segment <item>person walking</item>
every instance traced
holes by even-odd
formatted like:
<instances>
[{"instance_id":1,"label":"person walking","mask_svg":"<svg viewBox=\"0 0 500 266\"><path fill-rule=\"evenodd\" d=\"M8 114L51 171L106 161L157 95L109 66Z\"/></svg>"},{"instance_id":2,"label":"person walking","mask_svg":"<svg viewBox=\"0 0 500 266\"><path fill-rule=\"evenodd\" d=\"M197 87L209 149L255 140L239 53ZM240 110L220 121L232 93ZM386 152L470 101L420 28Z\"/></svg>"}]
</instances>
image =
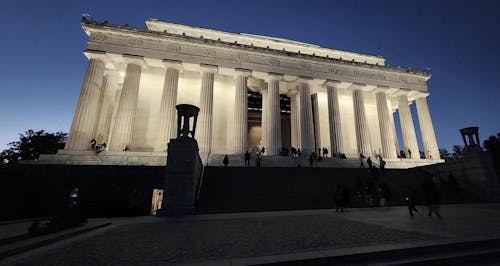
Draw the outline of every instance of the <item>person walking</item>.
<instances>
[{"instance_id":1,"label":"person walking","mask_svg":"<svg viewBox=\"0 0 500 266\"><path fill-rule=\"evenodd\" d=\"M244 156L245 164L245 166L250 166L250 162L251 156L250 152L247 150Z\"/></svg>"},{"instance_id":2,"label":"person walking","mask_svg":"<svg viewBox=\"0 0 500 266\"><path fill-rule=\"evenodd\" d=\"M413 217L413 210L414 212L418 212L418 210L416 208L415 197L415 193L410 189L409 193L405 199L406 199L409 212L410 216Z\"/></svg>"},{"instance_id":3,"label":"person walking","mask_svg":"<svg viewBox=\"0 0 500 266\"><path fill-rule=\"evenodd\" d=\"M229 162L228 156L226 155L225 154L223 161L224 166L227 167Z\"/></svg>"}]
</instances>

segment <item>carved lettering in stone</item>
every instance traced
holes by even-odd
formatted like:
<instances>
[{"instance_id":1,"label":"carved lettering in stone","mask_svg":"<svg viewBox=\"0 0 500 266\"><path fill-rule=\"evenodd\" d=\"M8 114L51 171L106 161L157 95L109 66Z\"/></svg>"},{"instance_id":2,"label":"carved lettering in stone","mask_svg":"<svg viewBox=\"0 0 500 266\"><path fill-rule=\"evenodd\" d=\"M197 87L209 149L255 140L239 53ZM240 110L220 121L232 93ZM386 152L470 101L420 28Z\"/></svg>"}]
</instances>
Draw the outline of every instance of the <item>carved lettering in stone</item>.
<instances>
[{"instance_id":1,"label":"carved lettering in stone","mask_svg":"<svg viewBox=\"0 0 500 266\"><path fill-rule=\"evenodd\" d=\"M103 41L107 39L107 36L102 34L91 34L90 39L90 41L96 41L98 42Z\"/></svg>"},{"instance_id":2,"label":"carved lettering in stone","mask_svg":"<svg viewBox=\"0 0 500 266\"><path fill-rule=\"evenodd\" d=\"M272 57L269 59L269 63L272 65L279 66L281 63L279 59L277 58Z\"/></svg>"},{"instance_id":3,"label":"carved lettering in stone","mask_svg":"<svg viewBox=\"0 0 500 266\"><path fill-rule=\"evenodd\" d=\"M353 71L353 75L356 76L361 76L360 72L358 71Z\"/></svg>"},{"instance_id":4,"label":"carved lettering in stone","mask_svg":"<svg viewBox=\"0 0 500 266\"><path fill-rule=\"evenodd\" d=\"M328 66L328 71L332 73L337 74L338 70L337 72L337 69L332 66Z\"/></svg>"},{"instance_id":5,"label":"carved lettering in stone","mask_svg":"<svg viewBox=\"0 0 500 266\"><path fill-rule=\"evenodd\" d=\"M300 63L300 67L307 70L311 70L312 68L312 67L310 63L302 62Z\"/></svg>"},{"instance_id":6,"label":"carved lettering in stone","mask_svg":"<svg viewBox=\"0 0 500 266\"><path fill-rule=\"evenodd\" d=\"M238 55L237 55L239 60L243 61L247 61L245 62L249 61L250 58L248 54L242 53L238 53Z\"/></svg>"},{"instance_id":7,"label":"carved lettering in stone","mask_svg":"<svg viewBox=\"0 0 500 266\"><path fill-rule=\"evenodd\" d=\"M203 52L204 55L207 56L214 56L216 55L216 51L213 49L204 49Z\"/></svg>"},{"instance_id":8,"label":"carved lettering in stone","mask_svg":"<svg viewBox=\"0 0 500 266\"><path fill-rule=\"evenodd\" d=\"M407 83L408 81L406 77L402 76L400 76L399 79L399 81Z\"/></svg>"},{"instance_id":9,"label":"carved lettering in stone","mask_svg":"<svg viewBox=\"0 0 500 266\"><path fill-rule=\"evenodd\" d=\"M129 44L133 46L141 46L143 43L144 42L140 39L136 38L130 38L128 41Z\"/></svg>"},{"instance_id":10,"label":"carved lettering in stone","mask_svg":"<svg viewBox=\"0 0 500 266\"><path fill-rule=\"evenodd\" d=\"M169 44L166 46L166 50L172 52L177 52L181 51L181 46L177 44Z\"/></svg>"}]
</instances>

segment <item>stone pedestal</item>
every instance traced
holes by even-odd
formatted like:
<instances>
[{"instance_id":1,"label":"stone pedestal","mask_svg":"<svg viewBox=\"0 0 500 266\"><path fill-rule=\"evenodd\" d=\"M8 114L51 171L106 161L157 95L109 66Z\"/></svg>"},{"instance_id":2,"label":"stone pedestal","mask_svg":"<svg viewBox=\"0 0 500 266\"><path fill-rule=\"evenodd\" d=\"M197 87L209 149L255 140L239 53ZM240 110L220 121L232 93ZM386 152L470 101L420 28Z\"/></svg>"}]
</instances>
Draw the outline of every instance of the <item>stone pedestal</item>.
<instances>
[{"instance_id":1,"label":"stone pedestal","mask_svg":"<svg viewBox=\"0 0 500 266\"><path fill-rule=\"evenodd\" d=\"M195 214L196 210L195 205L203 167L201 159L198 153L198 146L196 140L172 139L168 146L168 152L162 207L157 214L160 216L169 216Z\"/></svg>"}]
</instances>

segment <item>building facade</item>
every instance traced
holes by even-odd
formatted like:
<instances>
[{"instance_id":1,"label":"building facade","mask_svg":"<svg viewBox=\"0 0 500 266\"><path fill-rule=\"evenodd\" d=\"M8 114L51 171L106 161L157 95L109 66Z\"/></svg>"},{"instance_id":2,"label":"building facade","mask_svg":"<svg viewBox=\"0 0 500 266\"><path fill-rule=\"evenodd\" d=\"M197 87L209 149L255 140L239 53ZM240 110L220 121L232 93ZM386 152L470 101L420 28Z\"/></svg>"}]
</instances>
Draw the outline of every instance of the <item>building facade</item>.
<instances>
[{"instance_id":1,"label":"building facade","mask_svg":"<svg viewBox=\"0 0 500 266\"><path fill-rule=\"evenodd\" d=\"M431 117L426 98L429 94L427 84L431 73L385 65L384 57L330 49L284 39L246 34L237 34L164 22L154 19L147 19L145 29L94 22L83 19L82 26L89 39L85 52L89 62L65 149L54 155L41 157L40 161L79 164L131 164L160 165L165 163L167 142L176 136L176 104L193 104L200 108L196 137L203 161L216 154L242 154L257 147L265 147L267 156L279 155L283 148L299 147L305 155L324 147L332 154L345 154L347 158L358 159L360 154L367 156L381 155L385 160L416 162L427 164L441 162ZM393 113L399 112L402 139L398 139ZM420 129L415 128L411 111L411 105L416 105ZM418 144L416 130L420 130L422 150ZM398 158L402 149L405 159ZM100 149L97 153L94 146Z\"/></svg>"}]
</instances>

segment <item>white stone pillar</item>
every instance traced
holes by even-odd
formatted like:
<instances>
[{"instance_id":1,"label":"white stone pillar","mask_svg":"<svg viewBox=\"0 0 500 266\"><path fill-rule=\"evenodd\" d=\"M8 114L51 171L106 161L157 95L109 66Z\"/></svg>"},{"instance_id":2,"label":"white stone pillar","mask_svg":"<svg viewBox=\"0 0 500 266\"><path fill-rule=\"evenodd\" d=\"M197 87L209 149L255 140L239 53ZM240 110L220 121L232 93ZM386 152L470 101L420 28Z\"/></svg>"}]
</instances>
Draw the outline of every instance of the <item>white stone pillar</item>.
<instances>
[{"instance_id":1,"label":"white stone pillar","mask_svg":"<svg viewBox=\"0 0 500 266\"><path fill-rule=\"evenodd\" d=\"M354 84L353 87L353 102L355 121L356 134L358 153L362 154L367 157L372 155L371 143L370 138L369 131L367 123L364 103L363 90L364 85L358 85Z\"/></svg>"},{"instance_id":2,"label":"white stone pillar","mask_svg":"<svg viewBox=\"0 0 500 266\"><path fill-rule=\"evenodd\" d=\"M198 119L197 134L194 139L197 139L201 156L203 160L206 160L211 151L212 129L213 100L214 83L214 79L216 72L217 74L218 67L216 66L203 65L201 69L201 77L202 75L200 98L199 104L200 110Z\"/></svg>"},{"instance_id":3,"label":"white stone pillar","mask_svg":"<svg viewBox=\"0 0 500 266\"><path fill-rule=\"evenodd\" d=\"M89 58L89 62L81 90L74 116L65 147L68 150L85 150L90 149L90 141L94 138L95 128L99 108L99 98L105 70L105 64L103 60L104 54L92 53L85 53Z\"/></svg>"},{"instance_id":4,"label":"white stone pillar","mask_svg":"<svg viewBox=\"0 0 500 266\"><path fill-rule=\"evenodd\" d=\"M416 104L421 133L424 149L425 155L427 159L440 159L439 150L437 143L428 105L426 99L428 95L427 93L423 94L423 93L416 96Z\"/></svg>"},{"instance_id":5,"label":"white stone pillar","mask_svg":"<svg viewBox=\"0 0 500 266\"><path fill-rule=\"evenodd\" d=\"M341 127L340 112L339 100L338 91L338 82L328 82L326 85L328 105L329 127L329 131L331 148L330 152L332 156L335 154L339 154L343 153L343 148Z\"/></svg>"},{"instance_id":6,"label":"white stone pillar","mask_svg":"<svg viewBox=\"0 0 500 266\"><path fill-rule=\"evenodd\" d=\"M308 155L315 151L314 138L314 133L312 112L312 108L311 97L310 93L309 80L305 79L299 79L299 104L300 110L299 114L300 118L300 136L301 140L300 142L301 146L300 147L301 151L304 155Z\"/></svg>"},{"instance_id":7,"label":"white stone pillar","mask_svg":"<svg viewBox=\"0 0 500 266\"><path fill-rule=\"evenodd\" d=\"M291 146L295 148L300 148L300 126L299 115L300 117L299 110L299 105L298 100L299 98L297 90L291 90L288 94L290 98L290 106L291 138Z\"/></svg>"},{"instance_id":8,"label":"white stone pillar","mask_svg":"<svg viewBox=\"0 0 500 266\"><path fill-rule=\"evenodd\" d=\"M381 87L383 88L377 88L376 92L376 101L380 132L381 138L382 152L383 158L396 158L396 146L394 142L395 137L394 135L395 133L392 129L391 124L391 120L393 120L392 113L389 108L387 101L387 88Z\"/></svg>"},{"instance_id":9,"label":"white stone pillar","mask_svg":"<svg viewBox=\"0 0 500 266\"><path fill-rule=\"evenodd\" d=\"M233 152L239 154L245 153L248 149L248 94L247 81L249 74L250 76L251 71L247 71L237 70L235 76L236 81L235 92L235 113L234 120L235 118L234 145Z\"/></svg>"},{"instance_id":10,"label":"white stone pillar","mask_svg":"<svg viewBox=\"0 0 500 266\"><path fill-rule=\"evenodd\" d=\"M111 120L113 113L113 109L115 93L116 87L118 83L118 74L114 71L108 71L105 77L103 87L101 94L101 99L99 115L97 121L95 139L98 144L107 143L109 135L110 129Z\"/></svg>"},{"instance_id":11,"label":"white stone pillar","mask_svg":"<svg viewBox=\"0 0 500 266\"><path fill-rule=\"evenodd\" d=\"M266 81L268 83L267 96L267 113L266 130L267 144L266 151L265 155L279 155L280 151L282 147L281 136L281 119L280 104L279 83L281 76L277 76L269 75Z\"/></svg>"},{"instance_id":12,"label":"white stone pillar","mask_svg":"<svg viewBox=\"0 0 500 266\"><path fill-rule=\"evenodd\" d=\"M181 61L162 60L166 68L159 114L158 142L156 150L160 152L166 152L167 148L167 145L171 138L176 138L177 134L177 126L176 119L177 121L176 111L177 95L178 87L179 73L182 69Z\"/></svg>"},{"instance_id":13,"label":"white stone pillar","mask_svg":"<svg viewBox=\"0 0 500 266\"><path fill-rule=\"evenodd\" d=\"M404 151L406 155L406 158L409 158L409 149L411 152L411 158L416 159L420 158L419 150L417 142L416 135L410 109L407 95L404 92L397 96L400 122L403 140Z\"/></svg>"},{"instance_id":14,"label":"white stone pillar","mask_svg":"<svg viewBox=\"0 0 500 266\"><path fill-rule=\"evenodd\" d=\"M133 57L124 57L128 63L126 69L124 82L119 101L114 125L111 133L109 147L109 151L123 151L130 145L132 138L133 121L136 111L141 74L144 63L142 57Z\"/></svg>"},{"instance_id":15,"label":"white stone pillar","mask_svg":"<svg viewBox=\"0 0 500 266\"><path fill-rule=\"evenodd\" d=\"M267 134L268 109L267 105L268 101L268 92L267 88L261 88L262 104L261 109L261 145L267 148L267 143L268 139Z\"/></svg>"}]
</instances>

